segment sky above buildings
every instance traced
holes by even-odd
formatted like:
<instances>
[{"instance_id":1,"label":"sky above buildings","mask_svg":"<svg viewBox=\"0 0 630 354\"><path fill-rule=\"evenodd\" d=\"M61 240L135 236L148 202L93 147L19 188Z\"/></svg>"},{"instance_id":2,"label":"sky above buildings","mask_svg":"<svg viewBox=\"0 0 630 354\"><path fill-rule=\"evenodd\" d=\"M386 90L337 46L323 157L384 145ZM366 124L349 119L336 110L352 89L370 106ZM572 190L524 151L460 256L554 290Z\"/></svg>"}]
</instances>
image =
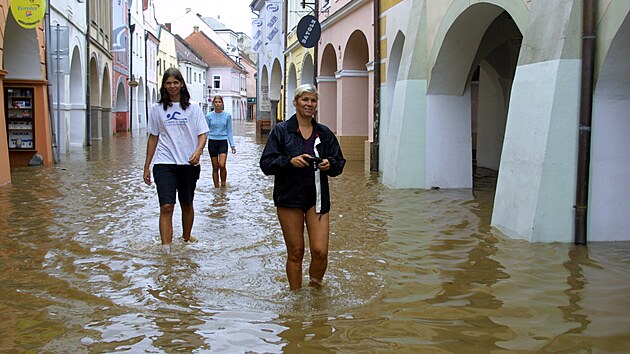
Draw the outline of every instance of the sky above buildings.
<instances>
[{"instance_id":1,"label":"sky above buildings","mask_svg":"<svg viewBox=\"0 0 630 354\"><path fill-rule=\"evenodd\" d=\"M252 0L179 0L175 1L171 0L154 0L155 8L155 13L157 21L162 24L172 21L182 16L186 13L186 8L191 8L193 12L201 14L204 17L213 17L218 19L229 29L239 32L243 32L251 37L251 19L255 17L249 6Z\"/></svg>"}]
</instances>

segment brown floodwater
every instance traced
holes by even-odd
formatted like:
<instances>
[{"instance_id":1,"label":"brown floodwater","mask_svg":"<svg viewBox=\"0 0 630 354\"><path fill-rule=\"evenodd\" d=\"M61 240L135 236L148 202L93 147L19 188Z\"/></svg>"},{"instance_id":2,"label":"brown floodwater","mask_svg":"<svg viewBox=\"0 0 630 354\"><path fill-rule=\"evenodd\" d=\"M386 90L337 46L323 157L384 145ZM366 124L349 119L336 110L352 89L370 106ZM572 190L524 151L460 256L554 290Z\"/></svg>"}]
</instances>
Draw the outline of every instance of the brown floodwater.
<instances>
[{"instance_id":1,"label":"brown floodwater","mask_svg":"<svg viewBox=\"0 0 630 354\"><path fill-rule=\"evenodd\" d=\"M349 163L342 176L332 179L331 239L329 265L324 288L289 292L284 270L285 249L271 198L272 178L262 175L257 163L264 144L255 138L253 122L235 122L237 153L228 157L228 187L213 189L208 155L202 159L202 175L195 198L196 218L193 232L201 241L192 245L176 239L172 256L161 254L158 230L159 214L156 191L141 182L146 136L121 135L72 152L59 165L12 169L13 184L0 189L0 353L170 353L174 352L265 353L630 353L630 242L592 243L583 248L570 244L543 244L503 238L489 228L496 174L478 169L473 190L391 190L380 184L378 173L363 171L361 163ZM176 208L175 235L181 230L180 213Z\"/></svg>"}]
</instances>

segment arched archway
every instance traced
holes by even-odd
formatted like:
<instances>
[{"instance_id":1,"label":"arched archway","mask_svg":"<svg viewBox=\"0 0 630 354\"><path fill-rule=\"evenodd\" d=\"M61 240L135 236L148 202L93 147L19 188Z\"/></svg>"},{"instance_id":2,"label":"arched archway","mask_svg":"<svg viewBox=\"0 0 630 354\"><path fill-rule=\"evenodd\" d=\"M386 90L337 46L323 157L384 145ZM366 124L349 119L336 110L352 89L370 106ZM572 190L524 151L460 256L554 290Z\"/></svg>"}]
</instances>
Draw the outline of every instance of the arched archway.
<instances>
[{"instance_id":1,"label":"arched archway","mask_svg":"<svg viewBox=\"0 0 630 354\"><path fill-rule=\"evenodd\" d=\"M26 80L42 80L42 72L41 61L39 53L39 44L37 40L37 32L33 30L28 30L19 26L12 15L7 16L2 55L3 53L3 69L7 71L7 75L5 76L5 80L17 79ZM7 49L12 47L12 51Z\"/></svg>"},{"instance_id":2,"label":"arched archway","mask_svg":"<svg viewBox=\"0 0 630 354\"><path fill-rule=\"evenodd\" d=\"M101 137L107 138L113 136L114 128L112 122L112 89L110 71L108 66L105 66L103 69L101 97L101 105L102 109L101 120Z\"/></svg>"},{"instance_id":3,"label":"arched archway","mask_svg":"<svg viewBox=\"0 0 630 354\"><path fill-rule=\"evenodd\" d=\"M387 92L387 97L386 106L381 109L387 112L387 117L391 116L395 94L395 90L401 61L403 48L405 43L405 37L403 33L399 31L396 35L392 46L389 53L387 64L387 78L386 82Z\"/></svg>"},{"instance_id":4,"label":"arched archway","mask_svg":"<svg viewBox=\"0 0 630 354\"><path fill-rule=\"evenodd\" d=\"M522 36L512 17L503 9L495 5L482 3L472 5L460 14L448 30L437 55L428 86L426 135L427 139L426 188L473 188L473 165L476 157L477 165L494 170L498 168L506 122L510 93L516 67Z\"/></svg>"},{"instance_id":5,"label":"arched archway","mask_svg":"<svg viewBox=\"0 0 630 354\"><path fill-rule=\"evenodd\" d=\"M42 47L39 39L42 33L40 28L32 29L26 29L17 24L13 16L9 14L4 22L0 38L4 49L1 53L3 71L0 75L0 87L3 105L0 116L0 186L10 182L11 166L27 166L35 150L44 157L45 164L51 161L52 154L50 132L48 128L50 124L47 104L48 99L43 96L47 93L43 72ZM8 12L8 3L5 8Z\"/></svg>"},{"instance_id":6,"label":"arched archway","mask_svg":"<svg viewBox=\"0 0 630 354\"><path fill-rule=\"evenodd\" d=\"M318 109L318 121L328 126L332 131L337 132L337 81L334 74L337 72L337 57L335 48L332 44L328 44L324 48L321 55L320 72L318 79L319 102Z\"/></svg>"},{"instance_id":7,"label":"arched archway","mask_svg":"<svg viewBox=\"0 0 630 354\"><path fill-rule=\"evenodd\" d=\"M630 235L627 231L630 227L630 163L630 118L628 114L630 107L630 48L630 14L625 19L613 39L602 66L595 89L594 98L591 151L591 173L588 215L588 239L594 241L630 241Z\"/></svg>"},{"instance_id":8,"label":"arched archway","mask_svg":"<svg viewBox=\"0 0 630 354\"><path fill-rule=\"evenodd\" d=\"M281 97L282 81L283 74L282 71L282 67L278 59L275 59L272 67L271 80L269 90L269 96L271 107L271 120L276 121L282 115L278 112L278 108Z\"/></svg>"},{"instance_id":9,"label":"arched archway","mask_svg":"<svg viewBox=\"0 0 630 354\"><path fill-rule=\"evenodd\" d=\"M271 105L269 95L270 78L266 64L262 68L260 84L260 96L259 110L260 114L259 115L258 120L271 120Z\"/></svg>"},{"instance_id":10,"label":"arched archway","mask_svg":"<svg viewBox=\"0 0 630 354\"><path fill-rule=\"evenodd\" d=\"M314 68L313 59L309 52L304 57L302 64L301 76L300 81L300 85L305 84L314 84ZM289 95L292 95L292 92L289 91Z\"/></svg>"},{"instance_id":11,"label":"arched archway","mask_svg":"<svg viewBox=\"0 0 630 354\"><path fill-rule=\"evenodd\" d=\"M344 155L347 160L363 161L365 157L365 142L368 138L370 92L369 75L366 66L369 60L368 42L363 32L357 30L349 36L343 55L342 68L337 74L337 102L341 102L337 111L337 131L341 145L344 150Z\"/></svg>"},{"instance_id":12,"label":"arched archway","mask_svg":"<svg viewBox=\"0 0 630 354\"><path fill-rule=\"evenodd\" d=\"M115 132L126 132L129 128L128 122L129 116L128 114L129 110L127 95L127 87L124 77L120 76L117 84L115 106L114 110L116 113Z\"/></svg>"},{"instance_id":13,"label":"arched archway","mask_svg":"<svg viewBox=\"0 0 630 354\"><path fill-rule=\"evenodd\" d=\"M91 56L89 65L90 91L90 119L91 121L90 126L91 132L89 132L91 139L102 139L102 129L101 116L102 112L101 99L101 88L98 65L97 58L93 55Z\"/></svg>"},{"instance_id":14,"label":"arched archway","mask_svg":"<svg viewBox=\"0 0 630 354\"><path fill-rule=\"evenodd\" d=\"M297 87L297 75L295 65L291 64L289 68L287 81L286 98L287 96L286 103L286 119L290 118L296 111L292 101L293 96L295 91Z\"/></svg>"},{"instance_id":15,"label":"arched archway","mask_svg":"<svg viewBox=\"0 0 630 354\"><path fill-rule=\"evenodd\" d=\"M81 54L78 47L74 47L71 58L69 94L70 118L66 127L69 133L69 148L78 147L83 147L86 143L87 133L86 135L87 120L83 79L85 76L82 69L81 58Z\"/></svg>"}]
</instances>

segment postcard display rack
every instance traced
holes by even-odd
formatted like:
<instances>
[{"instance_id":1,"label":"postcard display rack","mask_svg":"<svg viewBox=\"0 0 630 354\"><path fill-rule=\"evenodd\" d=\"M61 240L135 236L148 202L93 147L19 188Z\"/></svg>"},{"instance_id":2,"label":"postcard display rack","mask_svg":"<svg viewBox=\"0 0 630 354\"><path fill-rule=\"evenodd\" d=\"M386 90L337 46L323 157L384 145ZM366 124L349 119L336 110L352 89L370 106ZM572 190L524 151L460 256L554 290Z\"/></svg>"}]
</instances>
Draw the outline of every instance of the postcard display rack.
<instances>
[{"instance_id":1,"label":"postcard display rack","mask_svg":"<svg viewBox=\"0 0 630 354\"><path fill-rule=\"evenodd\" d=\"M9 149L16 150L31 150L35 148L34 143L34 114L33 110L34 102L34 92L33 88L15 87L7 87L5 93L6 110L7 132Z\"/></svg>"}]
</instances>

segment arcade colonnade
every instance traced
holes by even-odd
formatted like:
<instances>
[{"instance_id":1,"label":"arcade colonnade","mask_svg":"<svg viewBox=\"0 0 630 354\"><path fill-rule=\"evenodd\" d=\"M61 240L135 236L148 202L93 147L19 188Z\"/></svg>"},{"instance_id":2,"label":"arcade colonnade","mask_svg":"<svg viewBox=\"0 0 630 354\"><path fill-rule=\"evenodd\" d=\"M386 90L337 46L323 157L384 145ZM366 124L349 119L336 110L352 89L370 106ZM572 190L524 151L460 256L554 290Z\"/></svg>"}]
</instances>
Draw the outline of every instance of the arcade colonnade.
<instances>
[{"instance_id":1,"label":"arcade colonnade","mask_svg":"<svg viewBox=\"0 0 630 354\"><path fill-rule=\"evenodd\" d=\"M492 223L493 229L510 237L539 242L573 242L574 233L582 53L582 1L510 0L454 0L448 1L412 0L386 1L328 1L328 11L320 13L321 37L316 48L308 49L295 44L295 28L289 26L285 50L261 62L260 85L274 104L273 115L280 119L291 114L292 89L303 83L316 82L320 91L319 120L335 131L349 160L363 160L366 169L376 163L384 184L392 188L439 189L457 188L473 189L473 168L485 168L498 172ZM596 2L596 36L588 221L589 241L608 240L630 240L630 218L625 217L630 211L630 154L630 121L624 113L630 109L630 50L630 2L622 0L600 0ZM373 144L378 144L377 155L369 154ZM376 25L373 14L376 6L379 16ZM378 42L374 40L374 28L378 28ZM375 42L380 46L376 59Z\"/></svg>"}]
</instances>

